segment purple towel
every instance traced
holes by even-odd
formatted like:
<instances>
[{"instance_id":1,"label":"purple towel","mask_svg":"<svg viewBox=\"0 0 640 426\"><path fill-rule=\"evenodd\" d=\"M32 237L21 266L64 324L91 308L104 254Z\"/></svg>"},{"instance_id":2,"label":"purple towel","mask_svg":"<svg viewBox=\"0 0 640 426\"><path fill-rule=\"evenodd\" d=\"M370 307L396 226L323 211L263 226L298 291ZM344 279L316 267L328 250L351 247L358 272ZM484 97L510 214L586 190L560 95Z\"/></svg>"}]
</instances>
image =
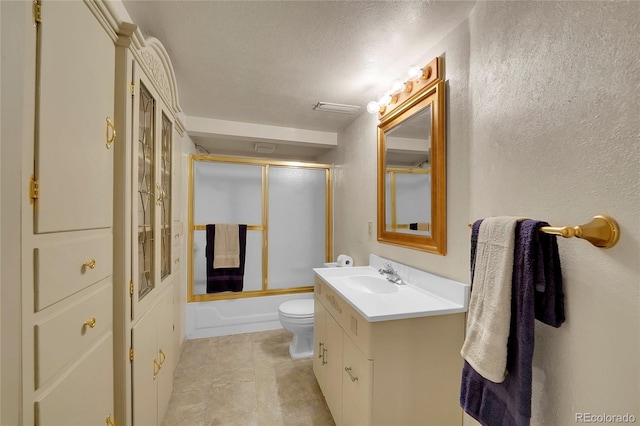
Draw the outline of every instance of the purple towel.
<instances>
[{"instance_id":1,"label":"purple towel","mask_svg":"<svg viewBox=\"0 0 640 426\"><path fill-rule=\"evenodd\" d=\"M209 223L206 227L206 238L207 242L206 249L207 277L207 293L215 293L228 291L239 292L243 291L243 281L245 264L246 248L246 241L247 225L239 225L239 251L240 263L238 268L222 268L214 269L213 265L214 251L215 225Z\"/></svg>"},{"instance_id":2,"label":"purple towel","mask_svg":"<svg viewBox=\"0 0 640 426\"><path fill-rule=\"evenodd\" d=\"M471 416L485 426L526 426L530 424L531 411L532 365L534 349L534 318L551 326L558 327L565 321L561 271L556 236L539 232L541 226L549 226L544 222L527 220L517 225L512 284L511 323L508 343L507 366L508 375L503 383L494 383L484 378L465 362L462 373L460 403L463 409ZM471 243L471 279L472 283L478 232L481 220L473 224Z\"/></svg>"}]
</instances>

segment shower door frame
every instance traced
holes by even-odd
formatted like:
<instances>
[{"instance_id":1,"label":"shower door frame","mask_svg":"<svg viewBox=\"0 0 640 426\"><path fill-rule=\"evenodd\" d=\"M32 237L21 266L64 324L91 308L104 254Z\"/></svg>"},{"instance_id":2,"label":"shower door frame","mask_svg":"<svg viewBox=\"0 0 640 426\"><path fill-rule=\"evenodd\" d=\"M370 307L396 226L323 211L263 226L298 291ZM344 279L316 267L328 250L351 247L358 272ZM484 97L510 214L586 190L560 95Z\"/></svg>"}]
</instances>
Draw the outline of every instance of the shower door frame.
<instances>
[{"instance_id":1,"label":"shower door frame","mask_svg":"<svg viewBox=\"0 0 640 426\"><path fill-rule=\"evenodd\" d=\"M332 165L318 163L294 161L288 161L204 154L191 154L189 158L188 181L188 242L187 302L196 302L289 294L313 292L313 285L296 287L269 289L268 284L269 262L268 264L269 208L268 175L269 166L325 170L325 262L330 262L333 256L332 177ZM194 207L195 203L194 184L194 170L196 162L206 162L262 166L262 207L261 224L247 224L247 232L256 231L262 231L262 289L237 292L230 292L199 294L194 294L194 232L206 230L206 224L194 224Z\"/></svg>"}]
</instances>

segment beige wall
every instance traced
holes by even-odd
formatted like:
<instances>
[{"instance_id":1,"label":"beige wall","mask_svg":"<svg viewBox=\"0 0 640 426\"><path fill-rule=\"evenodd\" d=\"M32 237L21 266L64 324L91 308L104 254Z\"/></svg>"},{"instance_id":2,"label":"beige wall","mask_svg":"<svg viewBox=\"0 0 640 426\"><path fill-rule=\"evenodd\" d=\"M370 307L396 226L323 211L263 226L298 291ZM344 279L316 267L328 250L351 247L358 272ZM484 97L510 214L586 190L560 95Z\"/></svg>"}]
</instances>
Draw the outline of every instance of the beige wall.
<instances>
[{"instance_id":1,"label":"beige wall","mask_svg":"<svg viewBox=\"0 0 640 426\"><path fill-rule=\"evenodd\" d=\"M376 182L377 142L376 136L377 116L368 113L362 114L346 129L338 135L338 148L331 154L319 159L323 162L335 163L335 200L334 213L335 255L345 253L353 256L355 265L367 265L369 253L374 253L387 258L450 278L465 282L469 280L468 264L469 238L468 224L472 217L469 212L469 154L470 150L468 85L469 75L469 40L468 27L466 21L422 57L416 59L415 64L425 65L436 56L445 56L447 114L447 188L448 208L447 215L448 229L447 256L439 256L386 244L378 243L376 237L376 201L377 197ZM373 236L368 236L368 221L373 221Z\"/></svg>"},{"instance_id":2,"label":"beige wall","mask_svg":"<svg viewBox=\"0 0 640 426\"><path fill-rule=\"evenodd\" d=\"M640 140L640 96L640 66L638 60L640 3L566 2L478 2L468 20L426 53L423 62L436 55L444 55L447 81L448 253L443 257L377 243L367 232L367 220L375 220L376 117L364 114L340 134L338 152L321 160L336 163L335 222L335 252L352 254L357 264L366 264L370 252L468 283L469 220L494 215L520 215L548 221L553 224L581 224L600 212L616 217L623 233L617 246L606 251L579 240L559 240L566 298L567 321L559 330L537 323L533 392L533 424L574 424L576 412L640 415L640 290Z\"/></svg>"},{"instance_id":3,"label":"beige wall","mask_svg":"<svg viewBox=\"0 0 640 426\"><path fill-rule=\"evenodd\" d=\"M537 323L534 365L533 424L569 424L575 422L575 412L608 413L633 413L640 419L639 287L640 283L640 188L640 96L640 65L638 61L640 4L632 2L617 3L591 2L530 2L507 3L479 2L470 16L471 40L472 179L471 184L471 210L476 217L504 214L541 218L555 224L581 224L597 213L607 213L617 219L621 227L621 239L617 246L608 250L598 249L583 241L565 240L559 242L566 295L567 322L558 330Z\"/></svg>"}]
</instances>

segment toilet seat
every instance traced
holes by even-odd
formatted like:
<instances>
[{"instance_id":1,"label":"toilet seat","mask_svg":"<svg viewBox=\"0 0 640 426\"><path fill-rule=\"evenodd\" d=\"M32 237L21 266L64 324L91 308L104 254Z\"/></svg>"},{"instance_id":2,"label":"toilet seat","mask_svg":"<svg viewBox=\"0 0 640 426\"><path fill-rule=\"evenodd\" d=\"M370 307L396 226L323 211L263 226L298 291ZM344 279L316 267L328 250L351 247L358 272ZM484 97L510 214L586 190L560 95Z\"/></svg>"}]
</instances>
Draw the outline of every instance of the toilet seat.
<instances>
[{"instance_id":1,"label":"toilet seat","mask_svg":"<svg viewBox=\"0 0 640 426\"><path fill-rule=\"evenodd\" d=\"M279 312L283 315L290 318L312 318L314 315L314 299L299 299L297 300L293 300L282 303L279 307Z\"/></svg>"}]
</instances>

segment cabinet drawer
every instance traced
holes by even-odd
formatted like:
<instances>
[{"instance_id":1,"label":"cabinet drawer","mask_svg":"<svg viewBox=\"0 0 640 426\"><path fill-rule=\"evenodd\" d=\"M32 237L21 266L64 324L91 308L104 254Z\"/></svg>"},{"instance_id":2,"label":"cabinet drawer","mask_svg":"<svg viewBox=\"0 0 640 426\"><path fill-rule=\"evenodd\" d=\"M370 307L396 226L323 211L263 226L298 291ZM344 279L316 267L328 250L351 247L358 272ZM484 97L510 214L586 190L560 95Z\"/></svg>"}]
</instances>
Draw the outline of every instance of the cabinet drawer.
<instances>
[{"instance_id":1,"label":"cabinet drawer","mask_svg":"<svg viewBox=\"0 0 640 426\"><path fill-rule=\"evenodd\" d=\"M112 274L112 234L108 234L87 238L83 238L40 247L34 250L35 274L35 309L38 311L107 277Z\"/></svg>"},{"instance_id":2,"label":"cabinet drawer","mask_svg":"<svg viewBox=\"0 0 640 426\"><path fill-rule=\"evenodd\" d=\"M347 304L344 310L341 325L346 334L350 337L362 353L369 359L373 358L371 339L374 324L370 323L359 313L351 306Z\"/></svg>"},{"instance_id":3,"label":"cabinet drawer","mask_svg":"<svg viewBox=\"0 0 640 426\"><path fill-rule=\"evenodd\" d=\"M334 291L326 284L316 277L316 283L314 291L316 296L339 324L342 325L343 323L342 317L348 304Z\"/></svg>"},{"instance_id":4,"label":"cabinet drawer","mask_svg":"<svg viewBox=\"0 0 640 426\"><path fill-rule=\"evenodd\" d=\"M54 387L46 392L35 402L36 424L41 425L80 425L84 426L95 425L105 426L108 415L114 420L113 409L113 352L112 334L110 333L91 351Z\"/></svg>"},{"instance_id":5,"label":"cabinet drawer","mask_svg":"<svg viewBox=\"0 0 640 426\"><path fill-rule=\"evenodd\" d=\"M351 403L366 424L372 424L372 400L373 378L373 361L366 358L351 339L345 335L343 339L343 382L344 407Z\"/></svg>"},{"instance_id":6,"label":"cabinet drawer","mask_svg":"<svg viewBox=\"0 0 640 426\"><path fill-rule=\"evenodd\" d=\"M315 295L338 322L342 328L357 345L367 358L372 358L371 335L372 324L370 323L337 293L319 278L316 278Z\"/></svg>"},{"instance_id":7,"label":"cabinet drawer","mask_svg":"<svg viewBox=\"0 0 640 426\"><path fill-rule=\"evenodd\" d=\"M55 315L35 325L35 356L36 388L40 387L68 363L79 356L112 329L112 283L109 281L96 292L72 305L63 308Z\"/></svg>"}]
</instances>

